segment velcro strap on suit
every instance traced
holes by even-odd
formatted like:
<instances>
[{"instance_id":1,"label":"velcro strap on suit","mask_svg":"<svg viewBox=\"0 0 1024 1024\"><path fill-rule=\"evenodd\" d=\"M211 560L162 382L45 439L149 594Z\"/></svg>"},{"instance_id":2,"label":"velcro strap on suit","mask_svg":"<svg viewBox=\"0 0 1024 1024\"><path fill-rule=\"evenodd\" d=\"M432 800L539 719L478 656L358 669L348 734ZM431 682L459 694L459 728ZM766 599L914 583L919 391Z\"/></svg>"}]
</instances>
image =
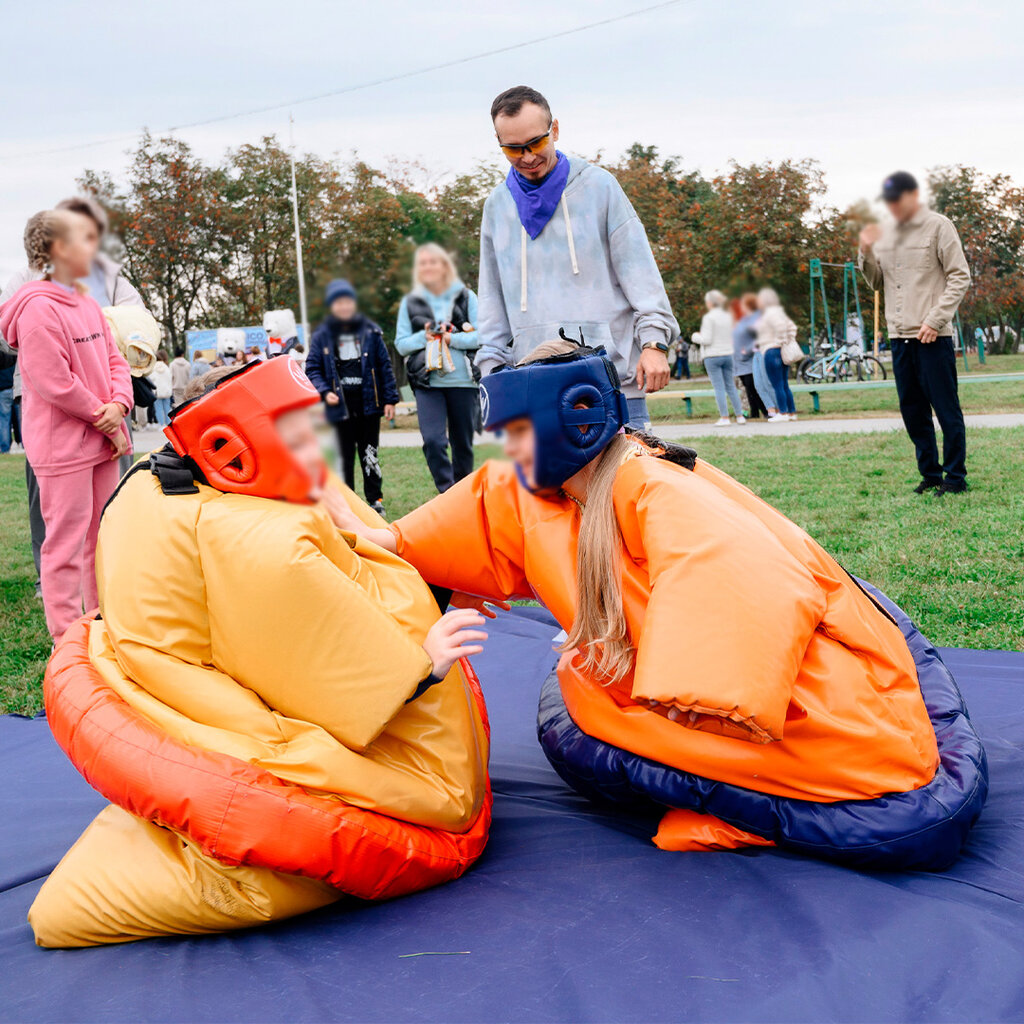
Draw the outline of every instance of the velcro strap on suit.
<instances>
[{"instance_id":1,"label":"velcro strap on suit","mask_svg":"<svg viewBox=\"0 0 1024 1024\"><path fill-rule=\"evenodd\" d=\"M165 450L151 453L149 457L149 469L157 477L164 495L180 495L195 494L199 492L192 470L185 459L173 452Z\"/></svg>"}]
</instances>

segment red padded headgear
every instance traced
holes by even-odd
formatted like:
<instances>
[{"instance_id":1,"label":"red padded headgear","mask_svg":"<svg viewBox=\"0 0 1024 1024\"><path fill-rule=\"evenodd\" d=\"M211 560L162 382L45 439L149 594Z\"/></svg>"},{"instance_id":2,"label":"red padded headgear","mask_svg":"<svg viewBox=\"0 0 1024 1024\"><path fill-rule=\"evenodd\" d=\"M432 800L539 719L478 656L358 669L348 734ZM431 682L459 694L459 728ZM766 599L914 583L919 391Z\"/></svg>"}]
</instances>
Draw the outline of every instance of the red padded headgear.
<instances>
[{"instance_id":1,"label":"red padded headgear","mask_svg":"<svg viewBox=\"0 0 1024 1024\"><path fill-rule=\"evenodd\" d=\"M210 391L176 408L164 432L178 454L193 459L211 487L223 491L298 502L308 501L315 482L287 449L276 430L275 420L284 413L313 405L320 397L296 361L286 356L264 362L252 363L223 378Z\"/></svg>"}]
</instances>

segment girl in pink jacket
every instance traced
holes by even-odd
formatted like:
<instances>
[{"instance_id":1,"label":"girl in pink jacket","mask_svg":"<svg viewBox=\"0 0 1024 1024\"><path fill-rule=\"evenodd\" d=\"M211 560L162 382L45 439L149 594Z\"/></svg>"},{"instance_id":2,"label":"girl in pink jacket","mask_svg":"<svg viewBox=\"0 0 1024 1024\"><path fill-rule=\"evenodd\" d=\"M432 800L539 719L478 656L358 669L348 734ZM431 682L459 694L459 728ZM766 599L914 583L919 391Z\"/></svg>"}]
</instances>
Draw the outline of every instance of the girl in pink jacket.
<instances>
[{"instance_id":1,"label":"girl in pink jacket","mask_svg":"<svg viewBox=\"0 0 1024 1024\"><path fill-rule=\"evenodd\" d=\"M31 268L45 271L43 280L25 284L0 309L0 331L18 355L23 387L22 407L26 453L38 479L46 535L41 554L42 594L48 629L56 640L83 611L98 606L94 559L100 512L118 482L117 458L129 450L128 432L122 422L133 404L129 366L118 351L99 305L75 282L89 273L96 247L87 238L87 225L81 214L58 210L35 214L26 225L25 246Z\"/></svg>"}]
</instances>

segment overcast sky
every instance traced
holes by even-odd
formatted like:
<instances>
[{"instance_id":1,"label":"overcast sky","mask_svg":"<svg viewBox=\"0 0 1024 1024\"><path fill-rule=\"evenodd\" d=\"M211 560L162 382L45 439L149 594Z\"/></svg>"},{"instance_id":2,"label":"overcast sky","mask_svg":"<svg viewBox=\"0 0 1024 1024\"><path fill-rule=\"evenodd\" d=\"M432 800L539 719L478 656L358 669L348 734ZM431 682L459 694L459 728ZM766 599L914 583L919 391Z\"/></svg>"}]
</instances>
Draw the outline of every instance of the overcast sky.
<instances>
[{"instance_id":1,"label":"overcast sky","mask_svg":"<svg viewBox=\"0 0 1024 1024\"><path fill-rule=\"evenodd\" d=\"M321 155L359 153L371 162L416 158L441 175L496 154L487 111L493 95L512 84L527 83L547 94L562 128L561 148L571 152L617 154L634 141L651 144L709 175L736 161L813 157L821 162L835 204L875 195L885 172L903 167L921 175L937 164L964 163L1024 180L1024 4L1018 0L829 3L818 0L684 0L660 10L450 69L294 106L296 146ZM325 0L178 0L173 4L105 0L100 6L51 0L45 4L6 4L0 94L0 281L25 262L20 238L26 217L71 192L83 167L119 172L134 134L145 125L157 134L177 125L294 100L573 28L648 6L657 0L520 0L509 4L474 4L462 0L329 2ZM287 109L237 118L177 133L207 158L271 132L287 139Z\"/></svg>"}]
</instances>

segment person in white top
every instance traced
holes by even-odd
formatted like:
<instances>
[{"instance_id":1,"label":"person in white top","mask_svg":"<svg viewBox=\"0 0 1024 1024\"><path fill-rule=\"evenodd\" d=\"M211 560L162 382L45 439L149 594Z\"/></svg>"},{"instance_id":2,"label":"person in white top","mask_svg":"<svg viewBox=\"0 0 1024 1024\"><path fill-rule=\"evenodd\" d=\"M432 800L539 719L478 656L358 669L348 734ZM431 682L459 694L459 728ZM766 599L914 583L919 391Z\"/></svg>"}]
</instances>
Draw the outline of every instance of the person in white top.
<instances>
[{"instance_id":1,"label":"person in white top","mask_svg":"<svg viewBox=\"0 0 1024 1024\"><path fill-rule=\"evenodd\" d=\"M173 389L171 368L168 364L166 354L161 350L156 357L156 361L148 376L155 388L155 396L154 409L158 422L161 427L168 425Z\"/></svg>"},{"instance_id":2,"label":"person in white top","mask_svg":"<svg viewBox=\"0 0 1024 1024\"><path fill-rule=\"evenodd\" d=\"M782 361L781 347L788 337L796 337L796 326L784 311L777 293L772 288L762 288L757 296L758 308L762 310L762 315L756 326L758 351L764 354L765 368L775 393L779 412L778 421L797 420L793 395L788 382L788 366Z\"/></svg>"},{"instance_id":3,"label":"person in white top","mask_svg":"<svg viewBox=\"0 0 1024 1024\"><path fill-rule=\"evenodd\" d=\"M702 320L700 330L700 342L704 366L714 389L716 402L720 416L715 426L730 426L727 399L731 403L738 424L746 423L734 373L733 346L733 318L726 308L727 298L721 291L713 290L704 295L707 311Z\"/></svg>"}]
</instances>

